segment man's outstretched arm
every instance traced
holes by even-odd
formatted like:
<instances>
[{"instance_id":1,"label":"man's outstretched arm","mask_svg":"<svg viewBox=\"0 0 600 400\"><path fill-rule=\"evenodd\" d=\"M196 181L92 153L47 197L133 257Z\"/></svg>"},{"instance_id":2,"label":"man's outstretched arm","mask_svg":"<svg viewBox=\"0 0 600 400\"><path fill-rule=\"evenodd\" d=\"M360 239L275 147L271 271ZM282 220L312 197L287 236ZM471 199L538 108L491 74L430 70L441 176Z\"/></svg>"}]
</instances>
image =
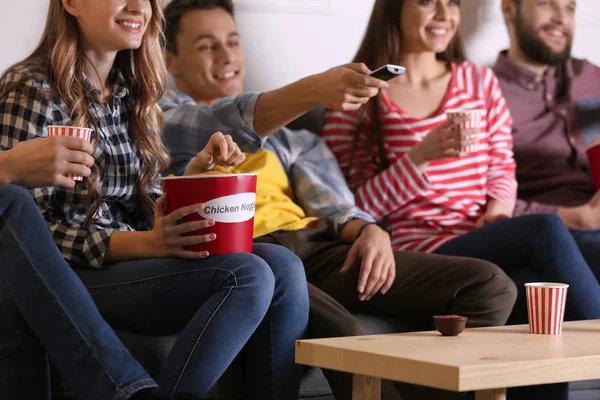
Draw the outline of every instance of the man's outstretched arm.
<instances>
[{"instance_id":1,"label":"man's outstretched arm","mask_svg":"<svg viewBox=\"0 0 600 400\"><path fill-rule=\"evenodd\" d=\"M389 87L386 82L369 76L370 71L364 64L356 63L332 68L322 73L309 76L282 88L268 92L263 93L258 100L254 117L254 130L263 137L268 136L314 107L321 105L331 109L340 110L357 110L371 98L378 94L379 90Z\"/></svg>"}]
</instances>

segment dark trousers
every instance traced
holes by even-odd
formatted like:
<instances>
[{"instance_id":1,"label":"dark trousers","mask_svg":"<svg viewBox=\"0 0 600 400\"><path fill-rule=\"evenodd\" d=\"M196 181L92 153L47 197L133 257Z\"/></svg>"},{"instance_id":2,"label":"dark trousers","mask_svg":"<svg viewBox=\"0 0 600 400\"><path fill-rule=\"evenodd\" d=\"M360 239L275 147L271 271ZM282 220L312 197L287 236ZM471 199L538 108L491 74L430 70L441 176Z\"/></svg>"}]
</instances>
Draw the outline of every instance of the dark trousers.
<instances>
[{"instance_id":1,"label":"dark trousers","mask_svg":"<svg viewBox=\"0 0 600 400\"><path fill-rule=\"evenodd\" d=\"M339 273L344 263L352 244L340 241L332 223L322 219L316 228L309 228L297 231L280 231L258 238L255 242L279 244L289 249L301 258L304 263L308 281L336 301L324 299L322 293L309 289L310 310L308 331L311 337L325 337L348 336L363 334L356 321L348 312L364 313L404 318L423 322L424 326L432 324L432 316L439 314L460 314L468 317L469 327L505 325L516 298L516 289L510 278L494 264L481 260L407 252L395 252L396 262L396 281L386 295L377 294L369 301L361 302L358 298L357 285L360 265L356 265L348 274ZM326 376L338 400L351 399L351 377L347 374L326 372ZM406 400L432 398L441 399L443 394L425 394L421 392L414 397L406 396ZM385 383L383 398L398 398L394 392L393 385Z\"/></svg>"}]
</instances>

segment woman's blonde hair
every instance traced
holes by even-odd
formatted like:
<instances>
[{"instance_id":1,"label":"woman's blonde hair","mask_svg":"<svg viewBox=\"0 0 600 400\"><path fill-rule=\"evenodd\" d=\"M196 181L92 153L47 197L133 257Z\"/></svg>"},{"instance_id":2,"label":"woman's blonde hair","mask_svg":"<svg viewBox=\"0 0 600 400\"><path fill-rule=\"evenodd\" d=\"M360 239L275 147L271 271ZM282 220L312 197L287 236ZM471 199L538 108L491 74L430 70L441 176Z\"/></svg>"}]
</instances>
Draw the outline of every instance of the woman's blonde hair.
<instances>
[{"instance_id":1,"label":"woman's blonde hair","mask_svg":"<svg viewBox=\"0 0 600 400\"><path fill-rule=\"evenodd\" d=\"M128 103L133 107L129 116L129 135L140 153L141 159L141 167L140 176L136 183L137 206L148 221L152 223L155 203L146 190L155 182L158 175L170 162L168 154L161 139L163 119L158 103L164 92L166 77L166 69L161 44L163 28L163 15L159 0L150 0L152 8L152 15L140 47L134 50L125 50L118 52L114 65L122 72L132 100ZM67 12L60 0L51 0L42 39L31 55L6 71L10 71L19 66L34 66L45 70L53 93L64 101L70 111L74 126L94 127L97 133L99 128L92 111L93 99L84 86L84 66L87 60L81 48L81 36L76 18ZM86 220L88 225L100 206L100 193L98 187L100 172L98 166L94 165L94 180L86 179L89 207ZM30 78L23 75L23 81L13 83L2 89L0 97L4 97ZM98 145L98 133L94 144ZM4 81L5 75L0 81Z\"/></svg>"}]
</instances>

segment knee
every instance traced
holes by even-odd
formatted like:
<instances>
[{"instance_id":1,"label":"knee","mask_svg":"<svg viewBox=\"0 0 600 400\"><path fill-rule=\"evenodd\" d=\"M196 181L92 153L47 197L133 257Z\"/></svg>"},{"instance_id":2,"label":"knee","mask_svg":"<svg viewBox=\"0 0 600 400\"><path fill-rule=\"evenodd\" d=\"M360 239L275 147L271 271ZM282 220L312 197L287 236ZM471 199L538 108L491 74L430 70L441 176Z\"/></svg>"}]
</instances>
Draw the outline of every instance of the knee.
<instances>
[{"instance_id":1,"label":"knee","mask_svg":"<svg viewBox=\"0 0 600 400\"><path fill-rule=\"evenodd\" d=\"M272 271L275 279L275 296L279 295L283 299L293 303L295 311L294 312L300 315L308 315L308 311L309 303L306 276L303 263L295 254L286 248L276 245L263 245L254 247L254 253L260 257L268 264Z\"/></svg>"},{"instance_id":2,"label":"knee","mask_svg":"<svg viewBox=\"0 0 600 400\"><path fill-rule=\"evenodd\" d=\"M558 215L546 213L547 214L537 214L529 215L522 217L526 219L531 224L536 227L538 233L552 232L554 233L564 231L568 231L563 221Z\"/></svg>"},{"instance_id":3,"label":"knee","mask_svg":"<svg viewBox=\"0 0 600 400\"><path fill-rule=\"evenodd\" d=\"M476 279L481 292L480 298L482 307L492 312L498 317L494 319L493 325L504 325L513 308L517 298L517 287L513 281L501 268L490 262L477 259L473 266L476 275Z\"/></svg>"},{"instance_id":4,"label":"knee","mask_svg":"<svg viewBox=\"0 0 600 400\"><path fill-rule=\"evenodd\" d=\"M245 253L236 256L243 258L239 264L243 265L242 272L242 276L246 279L252 282L253 285L265 292L273 293L275 286L275 277L273 272L269 265L262 259L252 254ZM237 273L239 276L240 272Z\"/></svg>"},{"instance_id":5,"label":"knee","mask_svg":"<svg viewBox=\"0 0 600 400\"><path fill-rule=\"evenodd\" d=\"M509 311L512 310L517 298L518 291L517 287L512 279L503 271L498 267L494 265L497 272L493 276L491 280L491 285L492 289L497 293L498 297L502 299L501 303L505 309Z\"/></svg>"},{"instance_id":6,"label":"knee","mask_svg":"<svg viewBox=\"0 0 600 400\"><path fill-rule=\"evenodd\" d=\"M18 205L22 207L30 207L37 211L38 209L33 200L29 192L21 187L14 185L0 185L0 207L0 211L4 211L8 207L13 204Z\"/></svg>"},{"instance_id":7,"label":"knee","mask_svg":"<svg viewBox=\"0 0 600 400\"><path fill-rule=\"evenodd\" d=\"M310 309L308 331L309 338L324 338L331 337L360 336L366 334L359 321L352 315L340 304L326 293L312 285L309 285Z\"/></svg>"},{"instance_id":8,"label":"knee","mask_svg":"<svg viewBox=\"0 0 600 400\"><path fill-rule=\"evenodd\" d=\"M338 337L357 336L361 336L367 334L367 333L361 324L353 315L349 314L341 314L335 322L335 327L333 327L334 334L331 334L330 337Z\"/></svg>"},{"instance_id":9,"label":"knee","mask_svg":"<svg viewBox=\"0 0 600 400\"><path fill-rule=\"evenodd\" d=\"M275 293L282 293L282 298L292 312L300 318L307 320L309 312L309 300L306 277L302 261L292 253L293 258L284 263L277 264L276 266L271 265L275 276Z\"/></svg>"},{"instance_id":10,"label":"knee","mask_svg":"<svg viewBox=\"0 0 600 400\"><path fill-rule=\"evenodd\" d=\"M0 196L14 196L23 198L27 197L28 199L30 196L27 190L19 186L10 184L0 184Z\"/></svg>"},{"instance_id":11,"label":"knee","mask_svg":"<svg viewBox=\"0 0 600 400\"><path fill-rule=\"evenodd\" d=\"M249 253L237 253L228 257L228 266L221 265L225 279L221 282L221 286L229 286L244 289L245 293L246 304L250 306L255 305L259 308L267 309L270 304L273 297L275 285L275 278L273 273L269 266L264 260L257 256Z\"/></svg>"},{"instance_id":12,"label":"knee","mask_svg":"<svg viewBox=\"0 0 600 400\"><path fill-rule=\"evenodd\" d=\"M477 260L477 265L473 267L478 271L478 275L479 281L485 285L489 292L498 294L502 296L507 300L512 303L516 300L517 290L516 286L511 278L498 266L490 262L482 260Z\"/></svg>"}]
</instances>

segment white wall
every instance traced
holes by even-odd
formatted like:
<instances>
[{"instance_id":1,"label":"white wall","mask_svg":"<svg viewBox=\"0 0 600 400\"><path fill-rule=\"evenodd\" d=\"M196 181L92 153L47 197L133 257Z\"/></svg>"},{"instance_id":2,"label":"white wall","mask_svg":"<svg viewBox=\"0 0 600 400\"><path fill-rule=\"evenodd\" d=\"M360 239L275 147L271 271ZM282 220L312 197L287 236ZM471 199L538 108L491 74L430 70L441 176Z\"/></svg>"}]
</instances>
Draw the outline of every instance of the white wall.
<instances>
[{"instance_id":1,"label":"white wall","mask_svg":"<svg viewBox=\"0 0 600 400\"><path fill-rule=\"evenodd\" d=\"M283 85L306 75L324 70L331 66L347 62L352 58L362 36L374 0L237 0L238 6L237 18L244 45L248 65L247 90L267 90ZM0 0L0 71L29 53L37 43L43 27L49 0ZM508 43L506 32L499 9L500 0L462 0L463 21L461 29L466 39L468 54L474 62L492 64L498 51L506 47ZM600 47L597 42L600 35L600 0L579 0L578 5L578 25L574 48L574 56L587 58L600 65Z\"/></svg>"},{"instance_id":2,"label":"white wall","mask_svg":"<svg viewBox=\"0 0 600 400\"><path fill-rule=\"evenodd\" d=\"M44 27L48 8L49 0L0 0L0 72L4 71L8 66L16 62L30 54L39 41Z\"/></svg>"}]
</instances>

